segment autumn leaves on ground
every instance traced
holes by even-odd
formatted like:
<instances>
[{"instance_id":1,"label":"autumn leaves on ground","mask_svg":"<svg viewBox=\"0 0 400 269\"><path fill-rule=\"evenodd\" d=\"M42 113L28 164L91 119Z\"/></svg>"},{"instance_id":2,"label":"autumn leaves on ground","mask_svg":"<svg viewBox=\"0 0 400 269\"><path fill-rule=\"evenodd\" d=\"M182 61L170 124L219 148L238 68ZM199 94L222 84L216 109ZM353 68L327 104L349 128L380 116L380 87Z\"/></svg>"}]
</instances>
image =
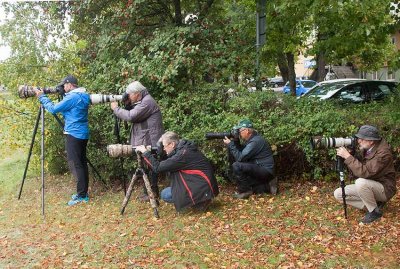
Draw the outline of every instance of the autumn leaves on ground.
<instances>
[{"instance_id":1,"label":"autumn leaves on ground","mask_svg":"<svg viewBox=\"0 0 400 269\"><path fill-rule=\"evenodd\" d=\"M73 207L65 206L75 186L69 174L62 177L46 176L45 217L41 217L41 204L40 179L31 172L25 184L21 200L16 199L24 165L23 156L15 159L0 161L1 178L0 183L0 268L398 268L400 264L398 249L400 241L399 198L393 199L385 210L384 218L369 226L357 224L364 212L349 208L349 220L344 220L342 207L333 200L332 193L338 182L325 183L317 182L283 182L280 186L280 195L273 197L268 195L241 201L233 200L231 196L233 189L228 185L222 186L221 194L206 213L190 211L178 215L172 207L162 202L159 209L160 219L155 219L148 204L138 202L134 199L140 192L136 190L122 217L119 212L123 197L122 191L103 190L96 184L92 184L90 203Z\"/></svg>"}]
</instances>

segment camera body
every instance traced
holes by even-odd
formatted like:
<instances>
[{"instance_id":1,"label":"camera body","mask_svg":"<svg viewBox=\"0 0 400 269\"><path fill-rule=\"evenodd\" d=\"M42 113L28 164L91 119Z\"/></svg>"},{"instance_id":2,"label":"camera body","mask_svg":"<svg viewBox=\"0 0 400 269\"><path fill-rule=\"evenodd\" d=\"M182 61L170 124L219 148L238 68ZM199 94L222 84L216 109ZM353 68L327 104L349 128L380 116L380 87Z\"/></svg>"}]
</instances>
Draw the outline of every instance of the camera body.
<instances>
[{"instance_id":1,"label":"camera body","mask_svg":"<svg viewBox=\"0 0 400 269\"><path fill-rule=\"evenodd\" d=\"M226 137L230 138L231 139L239 139L239 129L232 129L231 131L225 132L208 132L205 134L205 138L208 140L215 139L223 139Z\"/></svg>"},{"instance_id":2,"label":"camera body","mask_svg":"<svg viewBox=\"0 0 400 269\"><path fill-rule=\"evenodd\" d=\"M311 137L310 140L311 147L314 151L315 149L330 148L336 148L344 146L353 149L357 148L356 147L356 141L357 141L356 137L345 137L347 138L337 137L339 138L330 137L314 136L316 137Z\"/></svg>"}]
</instances>

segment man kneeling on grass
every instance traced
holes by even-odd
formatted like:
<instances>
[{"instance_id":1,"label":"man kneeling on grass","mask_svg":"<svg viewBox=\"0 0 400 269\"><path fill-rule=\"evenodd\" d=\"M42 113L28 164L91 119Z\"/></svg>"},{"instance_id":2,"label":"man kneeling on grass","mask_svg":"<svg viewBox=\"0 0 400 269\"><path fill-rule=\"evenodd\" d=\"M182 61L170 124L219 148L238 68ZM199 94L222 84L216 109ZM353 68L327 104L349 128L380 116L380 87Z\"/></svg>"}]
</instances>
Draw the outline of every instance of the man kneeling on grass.
<instances>
[{"instance_id":1,"label":"man kneeling on grass","mask_svg":"<svg viewBox=\"0 0 400 269\"><path fill-rule=\"evenodd\" d=\"M188 207L192 207L200 210L205 211L213 198L219 194L219 188L211 165L205 156L199 150L193 142L179 138L177 134L173 132L166 132L161 137L159 141L163 144L163 149L167 155L167 160L158 161L145 146L139 146L136 150L142 152L144 160L155 173L169 172L169 176L171 180L171 186L161 191L161 199L168 203L174 203L175 207L178 212Z\"/></svg>"}]
</instances>

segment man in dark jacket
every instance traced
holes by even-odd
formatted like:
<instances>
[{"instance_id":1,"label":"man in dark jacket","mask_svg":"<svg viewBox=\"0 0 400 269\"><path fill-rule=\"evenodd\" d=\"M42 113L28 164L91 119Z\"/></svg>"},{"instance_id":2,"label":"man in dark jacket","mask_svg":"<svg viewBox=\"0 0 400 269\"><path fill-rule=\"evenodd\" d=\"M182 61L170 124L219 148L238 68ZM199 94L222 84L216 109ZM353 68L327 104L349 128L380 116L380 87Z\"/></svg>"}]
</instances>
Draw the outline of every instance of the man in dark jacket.
<instances>
[{"instance_id":1,"label":"man in dark jacket","mask_svg":"<svg viewBox=\"0 0 400 269\"><path fill-rule=\"evenodd\" d=\"M157 142L163 133L164 131L162 120L162 115L159 106L143 85L138 81L134 81L128 85L125 94L128 98L128 105L134 108L128 110L119 107L117 102L112 102L111 107L115 115L119 118L126 121L132 122L131 137L131 146L147 145L156 146ZM150 173L151 188L157 198L159 193L157 178L159 176L155 173ZM148 197L146 193L146 189L144 188L145 195L141 198L148 201Z\"/></svg>"},{"instance_id":2,"label":"man in dark jacket","mask_svg":"<svg viewBox=\"0 0 400 269\"><path fill-rule=\"evenodd\" d=\"M274 163L273 154L269 143L254 130L252 122L246 119L241 121L233 128L239 132L239 137L244 141L243 145L225 137L223 141L228 147L228 149L235 160L232 166L233 175L236 179L238 192L234 194L234 197L240 199L247 199L254 193L263 193L269 191L275 195L277 192L277 182L275 177L274 179Z\"/></svg>"},{"instance_id":3,"label":"man in dark jacket","mask_svg":"<svg viewBox=\"0 0 400 269\"><path fill-rule=\"evenodd\" d=\"M382 209L386 202L390 200L395 195L396 191L395 168L394 170L393 158L390 147L386 141L380 137L378 130L374 126L366 125L360 127L356 135L358 144L361 152L361 156L353 157L344 146L337 149L337 155L345 159L344 162L356 178L355 184L345 186L346 202L349 204L360 209L366 208L369 211L361 221L363 223L370 223L378 219L382 216ZM334 191L334 196L338 201L342 201L342 192L340 187Z\"/></svg>"},{"instance_id":4,"label":"man in dark jacket","mask_svg":"<svg viewBox=\"0 0 400 269\"><path fill-rule=\"evenodd\" d=\"M205 210L212 199L216 197L219 193L218 185L211 165L205 156L201 153L193 142L186 140L180 140L177 134L173 132L167 132L159 139L167 156L167 160L159 161L143 146L138 147L137 150L143 152L144 161L148 164L151 170L157 173L164 172L169 172L169 176L171 180L171 187L164 189L161 193L161 199L170 203L174 203L176 210L180 211L185 208L192 207Z\"/></svg>"}]
</instances>

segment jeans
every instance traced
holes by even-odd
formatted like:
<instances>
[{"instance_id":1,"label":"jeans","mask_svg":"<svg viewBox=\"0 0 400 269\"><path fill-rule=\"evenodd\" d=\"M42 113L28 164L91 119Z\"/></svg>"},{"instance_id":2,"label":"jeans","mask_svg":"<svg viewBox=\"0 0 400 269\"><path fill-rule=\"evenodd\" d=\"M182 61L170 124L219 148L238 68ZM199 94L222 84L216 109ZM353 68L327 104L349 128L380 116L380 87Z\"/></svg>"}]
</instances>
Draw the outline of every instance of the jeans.
<instances>
[{"instance_id":1,"label":"jeans","mask_svg":"<svg viewBox=\"0 0 400 269\"><path fill-rule=\"evenodd\" d=\"M161 199L168 203L173 203L172 195L172 191L171 187L168 187L162 190L160 195Z\"/></svg>"},{"instance_id":2,"label":"jeans","mask_svg":"<svg viewBox=\"0 0 400 269\"><path fill-rule=\"evenodd\" d=\"M70 135L66 135L66 147L68 163L71 171L75 178L77 182L77 195L80 197L86 197L88 193L88 185L89 179L87 162L86 153L86 148L88 141L87 139L79 139L74 137Z\"/></svg>"}]
</instances>

